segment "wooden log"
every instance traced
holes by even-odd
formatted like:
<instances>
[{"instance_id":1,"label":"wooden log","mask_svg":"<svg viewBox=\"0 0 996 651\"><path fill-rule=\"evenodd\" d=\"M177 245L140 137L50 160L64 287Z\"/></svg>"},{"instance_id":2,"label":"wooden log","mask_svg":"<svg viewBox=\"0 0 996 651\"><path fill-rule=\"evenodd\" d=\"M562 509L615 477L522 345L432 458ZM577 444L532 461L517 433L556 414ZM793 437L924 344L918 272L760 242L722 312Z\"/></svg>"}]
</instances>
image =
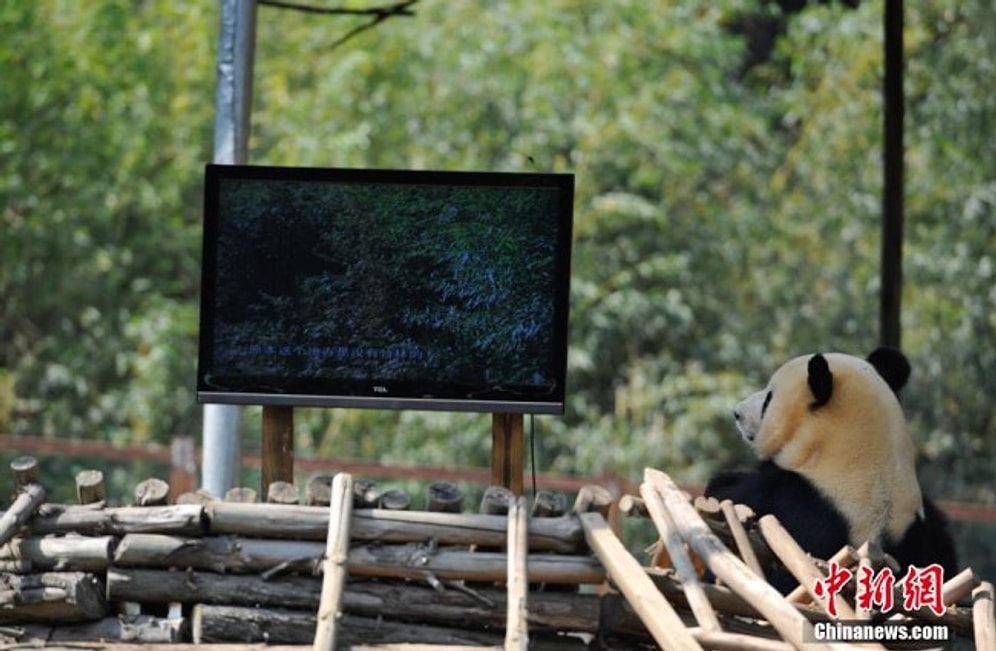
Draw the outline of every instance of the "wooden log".
<instances>
[{"instance_id":1,"label":"wooden log","mask_svg":"<svg viewBox=\"0 0 996 651\"><path fill-rule=\"evenodd\" d=\"M354 479L353 484L353 509L366 509L377 508L379 504L381 496L381 492L376 483L370 480L358 479Z\"/></svg>"},{"instance_id":2,"label":"wooden log","mask_svg":"<svg viewBox=\"0 0 996 651\"><path fill-rule=\"evenodd\" d=\"M607 569L613 580L635 610L657 644L666 651L675 650L700 650L701 646L693 638L676 612L651 582L637 562L628 552L608 526L603 516L596 512L581 512L578 516L582 524L589 545Z\"/></svg>"},{"instance_id":3,"label":"wooden log","mask_svg":"<svg viewBox=\"0 0 996 651\"><path fill-rule=\"evenodd\" d=\"M21 526L30 519L45 501L47 493L40 483L26 483L21 486L17 495L10 507L0 517L0 545L7 543L17 534Z\"/></svg>"},{"instance_id":4,"label":"wooden log","mask_svg":"<svg viewBox=\"0 0 996 651\"><path fill-rule=\"evenodd\" d=\"M38 574L5 576L0 591L0 621L11 622L75 622L101 619L109 614L104 596L105 592L104 583L93 574L78 572L53 572Z\"/></svg>"},{"instance_id":5,"label":"wooden log","mask_svg":"<svg viewBox=\"0 0 996 651\"><path fill-rule=\"evenodd\" d=\"M124 535L134 533L153 532L163 534L198 536L204 534L206 522L203 505L185 504L171 506L149 507L124 507L97 509L86 506L58 506L49 513L33 518L28 527L31 535L66 534L73 533L96 536L107 535Z\"/></svg>"},{"instance_id":6,"label":"wooden log","mask_svg":"<svg viewBox=\"0 0 996 651\"><path fill-rule=\"evenodd\" d=\"M945 582L942 589L943 603L947 606L953 605L972 594L975 588L980 584L980 580L971 568L967 568Z\"/></svg>"},{"instance_id":7,"label":"wooden log","mask_svg":"<svg viewBox=\"0 0 996 651\"><path fill-rule=\"evenodd\" d=\"M406 493L397 489L389 489L382 494L377 505L382 509L393 511L406 511L410 509L411 505L411 497Z\"/></svg>"},{"instance_id":8,"label":"wooden log","mask_svg":"<svg viewBox=\"0 0 996 651\"><path fill-rule=\"evenodd\" d=\"M265 607L281 607L314 611L318 607L321 577L309 575L287 575L263 581L257 574L220 574L208 571L131 568L113 565L107 572L107 595L109 600L116 602L139 602L149 604L165 604L176 602L191 604L203 603L239 605L259 605Z\"/></svg>"},{"instance_id":9,"label":"wooden log","mask_svg":"<svg viewBox=\"0 0 996 651\"><path fill-rule=\"evenodd\" d=\"M52 538L15 538L0 548L0 561L15 561L26 562L35 571L63 571L104 572L109 565L116 539L110 536L92 537L69 536Z\"/></svg>"},{"instance_id":10,"label":"wooden log","mask_svg":"<svg viewBox=\"0 0 996 651\"><path fill-rule=\"evenodd\" d=\"M529 635L527 621L527 604L529 588L527 580L528 530L528 516L526 499L521 496L513 501L508 513L507 574L507 594L505 651L527 651L529 644Z\"/></svg>"},{"instance_id":11,"label":"wooden log","mask_svg":"<svg viewBox=\"0 0 996 651\"><path fill-rule=\"evenodd\" d=\"M996 651L996 615L994 615L994 587L991 582L983 581L972 592L973 605L972 610L974 625L974 638L977 651Z\"/></svg>"},{"instance_id":12,"label":"wooden log","mask_svg":"<svg viewBox=\"0 0 996 651\"><path fill-rule=\"evenodd\" d=\"M421 545L410 543L403 545L367 545L352 548L349 556L349 570L351 575L358 576L422 580L430 574L440 580L461 580L477 582L505 582L507 573L507 559L505 553L460 551L449 549L435 549L433 545ZM586 556L571 556L539 553L529 555L527 581L562 584L601 583L605 578L604 568L596 559Z\"/></svg>"},{"instance_id":13,"label":"wooden log","mask_svg":"<svg viewBox=\"0 0 996 651\"><path fill-rule=\"evenodd\" d=\"M40 467L36 459L30 456L22 456L16 458L10 462L9 466L12 471L15 491L19 491L28 484L40 483Z\"/></svg>"},{"instance_id":14,"label":"wooden log","mask_svg":"<svg viewBox=\"0 0 996 651\"><path fill-rule=\"evenodd\" d=\"M228 502L247 503L255 503L257 499L257 493L254 489L246 487L234 487L227 490L223 499Z\"/></svg>"},{"instance_id":15,"label":"wooden log","mask_svg":"<svg viewBox=\"0 0 996 651\"><path fill-rule=\"evenodd\" d=\"M331 499L331 488L334 475L315 475L310 478L306 485L306 502L308 506L328 507ZM323 536L327 529L327 525L323 530Z\"/></svg>"},{"instance_id":16,"label":"wooden log","mask_svg":"<svg viewBox=\"0 0 996 651\"><path fill-rule=\"evenodd\" d=\"M648 467L644 473L644 480L660 493L674 520L680 534L717 577L760 611L785 640L802 649L805 640L814 640L812 624L793 607L783 600L781 594L772 586L758 577L712 533L709 527L673 481L666 474ZM810 642L806 648L813 651L830 647Z\"/></svg>"},{"instance_id":17,"label":"wooden log","mask_svg":"<svg viewBox=\"0 0 996 651\"><path fill-rule=\"evenodd\" d=\"M594 485L586 485L581 488L576 497L572 510L574 513L597 512L607 519L610 508L613 502L612 494L606 489L600 486Z\"/></svg>"},{"instance_id":18,"label":"wooden log","mask_svg":"<svg viewBox=\"0 0 996 651\"><path fill-rule=\"evenodd\" d=\"M294 485L288 482L282 481L276 481L269 484L267 495L267 502L272 504L291 505L295 505L299 503L299 497L298 492Z\"/></svg>"},{"instance_id":19,"label":"wooden log","mask_svg":"<svg viewBox=\"0 0 996 651\"><path fill-rule=\"evenodd\" d=\"M38 624L24 626L24 637L18 641L23 644L31 642L50 647L56 643L106 641L145 644L171 644L183 641L187 622L181 618L163 618L139 614L108 617L92 622L54 626Z\"/></svg>"},{"instance_id":20,"label":"wooden log","mask_svg":"<svg viewBox=\"0 0 996 651\"><path fill-rule=\"evenodd\" d=\"M427 510L431 512L460 513L462 509L464 497L463 493L458 486L450 482L443 481L431 483L428 487L427 492Z\"/></svg>"},{"instance_id":21,"label":"wooden log","mask_svg":"<svg viewBox=\"0 0 996 651\"><path fill-rule=\"evenodd\" d=\"M335 477L332 485L328 533L323 568L323 581L313 645L314 651L333 651L336 647L336 642L343 592L346 579L346 566L350 541L350 518L354 499L352 477L346 473L341 473Z\"/></svg>"},{"instance_id":22,"label":"wooden log","mask_svg":"<svg viewBox=\"0 0 996 651\"><path fill-rule=\"evenodd\" d=\"M112 567L107 574L107 596L110 601L139 601L145 604L165 604L173 602L298 609L315 612L318 608L322 579L316 576L288 575L264 581L255 575L220 574L196 571L178 571ZM458 622L467 627L503 628L506 624L507 594L505 590L492 586L469 589L459 584L447 584L440 590L410 582L352 580L347 583L343 594L342 609L344 613L374 618L379 617L443 624ZM533 592L529 597L529 623L535 630L568 631L593 634L599 631L601 597L591 594ZM603 630L632 631L631 621L603 623Z\"/></svg>"},{"instance_id":23,"label":"wooden log","mask_svg":"<svg viewBox=\"0 0 996 651\"><path fill-rule=\"evenodd\" d=\"M719 621L704 592L691 559L687 552L673 519L660 495L647 483L641 486L641 493L648 511L669 554L673 565L681 581L691 609L700 627L707 632L720 630Z\"/></svg>"},{"instance_id":24,"label":"wooden log","mask_svg":"<svg viewBox=\"0 0 996 651\"><path fill-rule=\"evenodd\" d=\"M113 564L128 567L167 568L189 568L219 572L263 572L279 566L291 571L315 572L322 558L325 547L320 543L309 541L246 539L229 536L218 536L195 538L154 534L128 534L122 538L114 554Z\"/></svg>"},{"instance_id":25,"label":"wooden log","mask_svg":"<svg viewBox=\"0 0 996 651\"><path fill-rule=\"evenodd\" d=\"M144 507L151 506L162 506L168 504L170 492L170 488L168 483L161 479L155 478L149 478L139 483L134 490L134 502L136 506Z\"/></svg>"},{"instance_id":26,"label":"wooden log","mask_svg":"<svg viewBox=\"0 0 996 651\"><path fill-rule=\"evenodd\" d=\"M618 506L620 514L630 517L649 517L649 513L643 499L631 494L626 494L621 496L618 502Z\"/></svg>"},{"instance_id":27,"label":"wooden log","mask_svg":"<svg viewBox=\"0 0 996 651\"><path fill-rule=\"evenodd\" d=\"M172 567L237 573L268 572L276 568L285 571L315 572L324 556L324 544L310 541L240 538L229 536L190 538L152 534L129 534L122 538L114 554L114 564L127 567L165 568ZM431 574L442 580L506 581L506 554L495 552L474 552L450 549L437 549L435 544L408 543L399 545L378 544L352 547L347 564L350 575L387 578L422 579ZM529 557L529 580L551 583L598 583L604 580L604 569L592 557L545 554L534 554Z\"/></svg>"},{"instance_id":28,"label":"wooden log","mask_svg":"<svg viewBox=\"0 0 996 651\"><path fill-rule=\"evenodd\" d=\"M316 618L314 614L300 611L209 605L194 606L192 619L193 639L195 644L228 643L308 644L314 635ZM404 640L406 644L432 644L486 646L497 646L502 640L497 633L412 624L351 616L344 616L341 633L340 648L352 647L359 644L374 644Z\"/></svg>"},{"instance_id":29,"label":"wooden log","mask_svg":"<svg viewBox=\"0 0 996 651\"><path fill-rule=\"evenodd\" d=\"M479 509L479 513L494 515L507 515L511 504L515 501L515 496L507 487L491 485L486 488L483 495Z\"/></svg>"},{"instance_id":30,"label":"wooden log","mask_svg":"<svg viewBox=\"0 0 996 651\"><path fill-rule=\"evenodd\" d=\"M566 509L565 498L562 493L540 490L535 494L531 513L531 517L558 517L564 515Z\"/></svg>"},{"instance_id":31,"label":"wooden log","mask_svg":"<svg viewBox=\"0 0 996 651\"><path fill-rule=\"evenodd\" d=\"M203 505L216 500L216 499L210 492L205 489L199 489L192 492L185 492L180 494L175 500L175 504L180 505L190 505L188 504Z\"/></svg>"},{"instance_id":32,"label":"wooden log","mask_svg":"<svg viewBox=\"0 0 996 651\"><path fill-rule=\"evenodd\" d=\"M397 511L374 509L354 511L351 527L353 540L390 543L423 541L434 539L441 545L478 545L484 547L505 548L507 520L502 516L475 514L455 514ZM250 537L324 541L328 526L328 510L323 508L261 504L237 504L216 501L203 506L211 535L231 534ZM530 550L576 553L583 549L584 541L580 525L574 517L532 519L529 524Z\"/></svg>"},{"instance_id":33,"label":"wooden log","mask_svg":"<svg viewBox=\"0 0 996 651\"><path fill-rule=\"evenodd\" d=\"M77 499L79 504L92 504L106 501L106 491L103 473L98 470L90 469L80 471L75 478L76 485Z\"/></svg>"}]
</instances>

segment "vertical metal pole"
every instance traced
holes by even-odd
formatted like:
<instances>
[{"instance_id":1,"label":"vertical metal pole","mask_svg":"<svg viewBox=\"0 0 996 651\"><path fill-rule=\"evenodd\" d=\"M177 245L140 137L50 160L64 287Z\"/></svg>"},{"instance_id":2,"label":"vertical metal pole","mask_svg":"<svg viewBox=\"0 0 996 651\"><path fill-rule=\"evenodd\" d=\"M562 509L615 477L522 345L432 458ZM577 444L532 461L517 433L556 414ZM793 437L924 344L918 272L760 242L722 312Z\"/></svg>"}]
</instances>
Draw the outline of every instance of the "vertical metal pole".
<instances>
[{"instance_id":1,"label":"vertical metal pole","mask_svg":"<svg viewBox=\"0 0 996 651\"><path fill-rule=\"evenodd\" d=\"M903 81L904 65L903 42L903 0L886 0L884 11L884 53L885 65L883 90L884 114L884 126L883 165L884 169L881 256L880 341L882 345L901 348L901 299L903 279L902 262L904 219L904 98Z\"/></svg>"},{"instance_id":2,"label":"vertical metal pole","mask_svg":"<svg viewBox=\"0 0 996 651\"><path fill-rule=\"evenodd\" d=\"M252 90L256 28L257 0L220 0L220 27L217 60L216 118L215 123L214 162L224 164L245 164L248 159L248 147L251 122ZM215 496L222 496L229 489L235 486L241 466L240 408L236 406L208 404L204 406L202 487Z\"/></svg>"}]
</instances>

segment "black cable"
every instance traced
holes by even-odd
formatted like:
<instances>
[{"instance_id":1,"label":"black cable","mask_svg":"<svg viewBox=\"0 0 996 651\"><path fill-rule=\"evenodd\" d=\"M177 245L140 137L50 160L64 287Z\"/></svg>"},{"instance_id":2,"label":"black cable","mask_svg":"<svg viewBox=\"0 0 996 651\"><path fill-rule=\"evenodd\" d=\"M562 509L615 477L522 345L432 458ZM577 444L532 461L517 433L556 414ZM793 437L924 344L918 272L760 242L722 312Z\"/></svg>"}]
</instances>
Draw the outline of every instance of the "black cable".
<instances>
[{"instance_id":1,"label":"black cable","mask_svg":"<svg viewBox=\"0 0 996 651\"><path fill-rule=\"evenodd\" d=\"M535 414L530 414L530 431L529 435L530 439L530 463L531 469L532 495L535 500L537 492L536 452L535 435Z\"/></svg>"}]
</instances>

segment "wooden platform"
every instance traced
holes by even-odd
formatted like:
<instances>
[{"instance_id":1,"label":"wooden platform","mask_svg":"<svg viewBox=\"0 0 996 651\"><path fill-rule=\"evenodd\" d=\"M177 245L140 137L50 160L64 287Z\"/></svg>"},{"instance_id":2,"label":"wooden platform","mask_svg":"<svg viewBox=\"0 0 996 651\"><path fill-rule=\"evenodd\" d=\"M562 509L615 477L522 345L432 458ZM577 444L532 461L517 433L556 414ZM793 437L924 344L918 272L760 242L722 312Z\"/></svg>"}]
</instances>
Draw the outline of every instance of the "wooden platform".
<instances>
[{"instance_id":1,"label":"wooden platform","mask_svg":"<svg viewBox=\"0 0 996 651\"><path fill-rule=\"evenodd\" d=\"M640 493L618 499L595 485L580 492L569 509L563 496L542 494L531 500L492 486L475 512L467 512L456 486L439 485L426 501L433 511L405 511L412 501L345 474L314 479L301 499L289 484L270 490L270 502L256 502L254 490L234 490L227 502L193 494L167 505L168 485L155 479L136 486L134 506L108 507L101 501L100 474L90 470L77 477L80 505L48 504L34 460L21 458L13 468L19 493L0 518L0 649L25 647L109 649L259 648L450 649L644 649L831 649L843 644L825 635L900 627L988 651L996 651L992 586L967 569L943 585L943 613L925 605L905 610L901 581L887 610L882 608L881 593L867 610L856 580L829 595L815 587L837 573L891 572L890 559L872 546L844 549L833 559L811 559L769 517L759 518L737 505L690 499L661 471L647 469ZM608 510L652 520L658 535L649 560L632 555L609 525ZM801 588L783 597L762 577L778 565L799 579ZM895 648L937 648L945 645L934 641ZM715 581L702 581L706 567Z\"/></svg>"}]
</instances>

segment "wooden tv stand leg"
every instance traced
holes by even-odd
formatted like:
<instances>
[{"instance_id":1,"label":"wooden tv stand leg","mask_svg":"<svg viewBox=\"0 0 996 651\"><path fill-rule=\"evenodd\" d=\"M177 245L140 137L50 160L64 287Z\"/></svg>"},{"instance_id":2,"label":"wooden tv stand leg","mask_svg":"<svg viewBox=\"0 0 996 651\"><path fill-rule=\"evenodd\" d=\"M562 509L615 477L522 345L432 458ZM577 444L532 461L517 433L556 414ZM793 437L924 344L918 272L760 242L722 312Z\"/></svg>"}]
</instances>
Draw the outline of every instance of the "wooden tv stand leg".
<instances>
[{"instance_id":1,"label":"wooden tv stand leg","mask_svg":"<svg viewBox=\"0 0 996 651\"><path fill-rule=\"evenodd\" d=\"M508 488L516 497L523 494L524 458L523 427L524 418L522 414L514 413L492 413L492 449L491 484Z\"/></svg>"},{"instance_id":2,"label":"wooden tv stand leg","mask_svg":"<svg viewBox=\"0 0 996 651\"><path fill-rule=\"evenodd\" d=\"M260 495L265 502L269 486L273 482L282 481L294 484L294 430L293 407L281 406L262 406L262 432L261 455L262 474Z\"/></svg>"}]
</instances>

